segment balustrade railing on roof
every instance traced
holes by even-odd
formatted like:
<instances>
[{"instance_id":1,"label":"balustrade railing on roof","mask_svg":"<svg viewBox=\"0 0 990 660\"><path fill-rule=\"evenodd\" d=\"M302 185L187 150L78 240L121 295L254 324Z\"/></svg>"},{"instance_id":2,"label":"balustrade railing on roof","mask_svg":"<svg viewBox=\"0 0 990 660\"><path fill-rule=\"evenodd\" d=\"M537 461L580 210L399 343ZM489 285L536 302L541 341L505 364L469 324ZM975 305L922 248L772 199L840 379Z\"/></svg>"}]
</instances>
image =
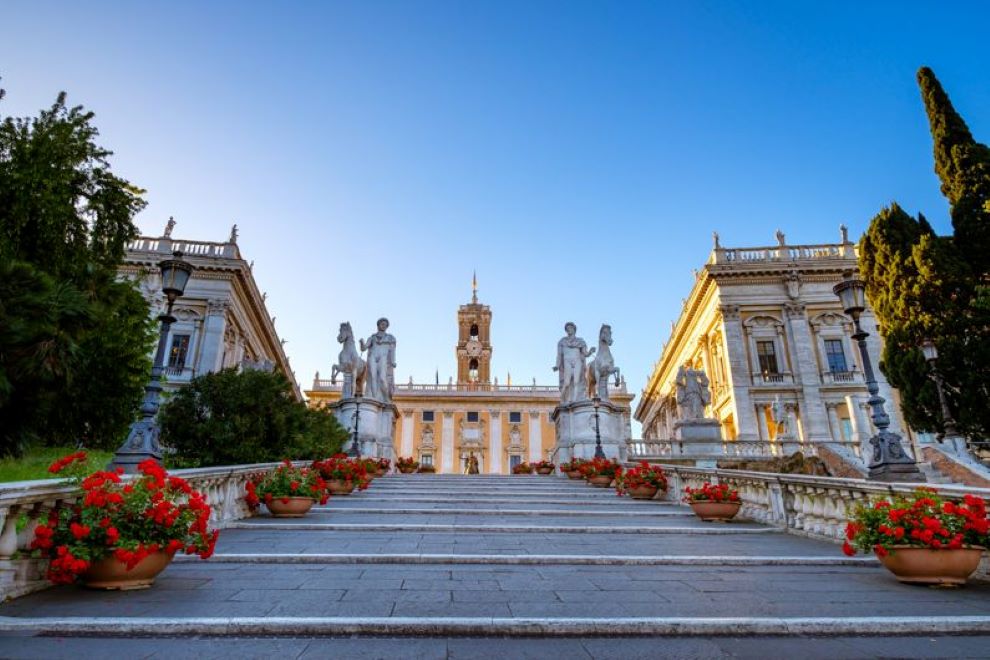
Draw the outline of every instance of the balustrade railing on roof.
<instances>
[{"instance_id":1,"label":"balustrade railing on roof","mask_svg":"<svg viewBox=\"0 0 990 660\"><path fill-rule=\"evenodd\" d=\"M169 255L176 251L180 251L186 256L192 256L222 258L239 258L239 253L236 245L232 243L224 243L204 241L174 240L166 238L140 237L128 243L127 249L136 252L148 252Z\"/></svg>"},{"instance_id":2,"label":"balustrade railing on roof","mask_svg":"<svg viewBox=\"0 0 990 660\"><path fill-rule=\"evenodd\" d=\"M713 250L710 262L715 264L734 263L781 262L813 260L825 260L856 259L856 244L847 244L829 244L757 247L749 248L727 248L719 247Z\"/></svg>"},{"instance_id":3,"label":"balustrade railing on roof","mask_svg":"<svg viewBox=\"0 0 990 660\"><path fill-rule=\"evenodd\" d=\"M485 383L467 384L450 383L446 384L406 384L396 384L395 389L397 394L416 394L421 393L430 394L434 393L439 394L452 392L465 393L522 394L532 393L550 395L556 395L560 392L558 386L536 385L510 385ZM316 378L313 382L313 391L320 391L335 392L342 390L342 379L334 383L329 379ZM609 385L609 391L618 394L626 393L625 383L619 386Z\"/></svg>"}]
</instances>

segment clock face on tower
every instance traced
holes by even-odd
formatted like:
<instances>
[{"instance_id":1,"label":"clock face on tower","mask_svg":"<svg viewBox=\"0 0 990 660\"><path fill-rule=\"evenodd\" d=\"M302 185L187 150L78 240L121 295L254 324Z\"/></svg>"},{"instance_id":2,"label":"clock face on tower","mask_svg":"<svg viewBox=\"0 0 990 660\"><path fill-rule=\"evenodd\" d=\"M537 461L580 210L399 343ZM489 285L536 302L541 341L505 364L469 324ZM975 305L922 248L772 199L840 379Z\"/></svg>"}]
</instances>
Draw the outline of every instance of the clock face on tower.
<instances>
[{"instance_id":1,"label":"clock face on tower","mask_svg":"<svg viewBox=\"0 0 990 660\"><path fill-rule=\"evenodd\" d=\"M467 342L465 347L468 355L472 357L479 357L482 352L482 346L480 342L476 339L472 339Z\"/></svg>"}]
</instances>

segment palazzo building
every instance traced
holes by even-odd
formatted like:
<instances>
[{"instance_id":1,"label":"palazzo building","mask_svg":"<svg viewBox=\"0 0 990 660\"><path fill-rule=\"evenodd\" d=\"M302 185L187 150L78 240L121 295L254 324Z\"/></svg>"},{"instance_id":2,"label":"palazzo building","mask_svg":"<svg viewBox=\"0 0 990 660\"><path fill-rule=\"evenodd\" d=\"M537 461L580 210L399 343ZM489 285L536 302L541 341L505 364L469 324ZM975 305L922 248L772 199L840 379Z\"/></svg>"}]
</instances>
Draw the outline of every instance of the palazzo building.
<instances>
[{"instance_id":1,"label":"palazzo building","mask_svg":"<svg viewBox=\"0 0 990 660\"><path fill-rule=\"evenodd\" d=\"M492 379L491 363L493 351L491 331L492 312L489 306L478 303L476 283L471 302L459 307L457 312L458 340L456 345L457 377L444 384L396 384L393 401L400 412L393 439L397 456L413 457L422 464L433 465L438 473L462 473L471 454L478 458L480 473L507 474L518 463L554 459L555 427L549 416L559 403L559 386L500 384ZM311 406L324 406L340 399L342 383L320 378L318 372L311 389L305 392ZM627 407L634 396L627 394L624 381L610 396Z\"/></svg>"},{"instance_id":2,"label":"palazzo building","mask_svg":"<svg viewBox=\"0 0 990 660\"><path fill-rule=\"evenodd\" d=\"M832 290L846 272L857 271L857 249L842 226L840 243L815 245L787 245L784 234L777 231L777 244L769 247L724 248L717 239L707 262L696 274L696 280L648 381L634 414L643 426L643 440L667 440L674 437L673 424L676 419L675 380L680 365L704 370L710 380L711 402L707 415L720 421L724 441L769 443L775 455L777 434L783 429L803 443L827 444L860 455L874 431L866 403L868 396L858 349L851 337L853 326ZM872 310L867 309L860 318L863 329L869 333L868 349L894 432L906 433L894 392L878 369L881 340Z\"/></svg>"},{"instance_id":3,"label":"palazzo building","mask_svg":"<svg viewBox=\"0 0 990 660\"><path fill-rule=\"evenodd\" d=\"M257 368L280 371L290 381L295 397L302 402L302 394L265 303L266 295L260 292L252 273L252 265L244 260L238 247L236 225L226 242L214 242L173 239L170 235L175 222L170 220L162 237L138 237L127 246L124 263L119 270L119 275L137 281L155 319L164 312L166 304L157 263L172 257L173 251L181 251L183 260L193 264L194 270L183 295L173 306L173 315L177 320L172 324L166 346L165 390L174 390L197 376L227 368Z\"/></svg>"}]
</instances>

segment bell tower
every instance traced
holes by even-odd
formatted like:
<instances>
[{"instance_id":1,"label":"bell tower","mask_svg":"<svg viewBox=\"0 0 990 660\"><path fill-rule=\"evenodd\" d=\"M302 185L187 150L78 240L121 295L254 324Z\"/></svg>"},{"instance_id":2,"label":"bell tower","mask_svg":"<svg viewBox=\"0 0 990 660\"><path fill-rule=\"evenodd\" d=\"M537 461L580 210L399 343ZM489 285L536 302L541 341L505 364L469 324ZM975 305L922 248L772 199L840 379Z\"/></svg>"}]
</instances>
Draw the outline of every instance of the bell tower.
<instances>
[{"instance_id":1,"label":"bell tower","mask_svg":"<svg viewBox=\"0 0 990 660\"><path fill-rule=\"evenodd\" d=\"M490 342L491 312L489 306L478 303L477 292L477 279L475 274L472 280L472 299L470 304L460 306L457 313L458 327L458 342L456 348L458 370L457 385L468 385L478 383L487 384L491 382L491 361L492 347Z\"/></svg>"}]
</instances>

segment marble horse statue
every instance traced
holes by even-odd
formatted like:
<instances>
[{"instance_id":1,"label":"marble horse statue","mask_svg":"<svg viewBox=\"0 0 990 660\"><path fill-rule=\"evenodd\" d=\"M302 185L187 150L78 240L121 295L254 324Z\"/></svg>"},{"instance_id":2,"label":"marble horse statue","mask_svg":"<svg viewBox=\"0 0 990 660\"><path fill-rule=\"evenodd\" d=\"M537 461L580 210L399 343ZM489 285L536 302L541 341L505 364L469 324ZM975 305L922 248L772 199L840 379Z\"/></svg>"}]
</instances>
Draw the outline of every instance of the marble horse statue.
<instances>
[{"instance_id":1,"label":"marble horse statue","mask_svg":"<svg viewBox=\"0 0 990 660\"><path fill-rule=\"evenodd\" d=\"M608 400L608 377L614 374L616 388L620 383L620 370L615 366L613 358L609 348L613 343L610 324L603 324L600 330L597 354L593 361L589 364L587 377L589 397L593 397L597 394L601 400Z\"/></svg>"},{"instance_id":2,"label":"marble horse statue","mask_svg":"<svg viewBox=\"0 0 990 660\"><path fill-rule=\"evenodd\" d=\"M364 386L367 370L367 364L361 357L356 347L353 331L349 322L342 322L340 326L337 341L342 344L343 348L338 357L338 363L332 366L331 383L335 384L337 373L344 373L342 398L346 398L363 395Z\"/></svg>"}]
</instances>

